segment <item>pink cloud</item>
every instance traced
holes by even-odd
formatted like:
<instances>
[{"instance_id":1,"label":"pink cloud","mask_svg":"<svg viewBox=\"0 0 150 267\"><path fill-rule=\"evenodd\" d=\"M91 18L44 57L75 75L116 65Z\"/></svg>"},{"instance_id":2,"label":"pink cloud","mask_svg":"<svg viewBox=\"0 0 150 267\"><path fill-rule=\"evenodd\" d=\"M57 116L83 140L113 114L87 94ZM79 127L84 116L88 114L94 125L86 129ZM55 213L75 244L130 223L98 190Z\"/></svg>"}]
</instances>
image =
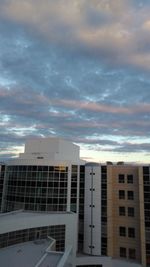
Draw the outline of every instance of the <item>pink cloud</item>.
<instances>
[{"instance_id":1,"label":"pink cloud","mask_svg":"<svg viewBox=\"0 0 150 267\"><path fill-rule=\"evenodd\" d=\"M56 106L60 106L68 108L79 109L88 110L86 111L100 112L116 114L128 114L126 115L134 114L145 113L149 113L150 111L150 104L144 104L146 103L135 105L134 107L133 105L127 106L126 107L109 105L98 103L92 102L82 101L66 100L65 99L61 100L52 101Z\"/></svg>"}]
</instances>

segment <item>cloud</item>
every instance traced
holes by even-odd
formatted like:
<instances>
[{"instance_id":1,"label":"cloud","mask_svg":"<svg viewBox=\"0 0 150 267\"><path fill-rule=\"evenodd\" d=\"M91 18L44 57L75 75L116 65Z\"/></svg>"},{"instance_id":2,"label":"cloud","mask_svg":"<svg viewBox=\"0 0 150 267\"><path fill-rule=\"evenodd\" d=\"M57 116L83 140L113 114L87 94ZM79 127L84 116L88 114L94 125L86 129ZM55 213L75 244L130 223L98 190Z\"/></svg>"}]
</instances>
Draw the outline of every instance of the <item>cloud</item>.
<instances>
[{"instance_id":1,"label":"cloud","mask_svg":"<svg viewBox=\"0 0 150 267\"><path fill-rule=\"evenodd\" d=\"M144 1L100 0L82 0L78 1L62 0L55 1L47 0L36 0L36 5L34 0L0 0L0 94L1 104L0 108L1 116L1 147L7 150L12 148L11 153L17 144L21 145L32 136L59 136L101 151L114 151L119 153L129 151L148 151L147 147L150 129L149 119L150 107L150 81L149 76L150 56L149 19L150 5ZM140 139L144 146L134 144L135 139Z\"/></svg>"},{"instance_id":2,"label":"cloud","mask_svg":"<svg viewBox=\"0 0 150 267\"><path fill-rule=\"evenodd\" d=\"M80 0L68 1L69 0L55 1L45 0L43 1L37 0L35 6L35 1L31 0L9 0L0 2L1 10L1 17L6 17L15 22L23 24L31 30L33 34L40 34L52 43L62 45L68 49L71 47L75 50L81 48L88 53L98 56L110 64L132 65L149 70L149 61L144 59L149 58L149 50L145 55L141 53L142 45L149 47L147 41L150 42L147 32L149 29L149 16L150 6L141 5L139 1L136 5L134 1L122 0L110 1L98 1Z\"/></svg>"},{"instance_id":3,"label":"cloud","mask_svg":"<svg viewBox=\"0 0 150 267\"><path fill-rule=\"evenodd\" d=\"M140 144L139 142L139 144L131 143L124 143L120 145L121 146L110 150L112 151L112 150L116 152L127 153L141 152L150 153L150 143L144 143ZM110 151L109 149L108 151Z\"/></svg>"},{"instance_id":4,"label":"cloud","mask_svg":"<svg viewBox=\"0 0 150 267\"><path fill-rule=\"evenodd\" d=\"M99 103L93 102L85 102L70 100L57 100L56 103L56 107L57 105L57 104L64 107L70 107L72 108L86 110L96 112L101 112L115 114L121 114L125 115L140 114L146 113L146 114L150 113L150 104L144 104L146 103L135 105L136 106L131 105L133 106L116 106ZM55 104L55 101L54 102Z\"/></svg>"}]
</instances>

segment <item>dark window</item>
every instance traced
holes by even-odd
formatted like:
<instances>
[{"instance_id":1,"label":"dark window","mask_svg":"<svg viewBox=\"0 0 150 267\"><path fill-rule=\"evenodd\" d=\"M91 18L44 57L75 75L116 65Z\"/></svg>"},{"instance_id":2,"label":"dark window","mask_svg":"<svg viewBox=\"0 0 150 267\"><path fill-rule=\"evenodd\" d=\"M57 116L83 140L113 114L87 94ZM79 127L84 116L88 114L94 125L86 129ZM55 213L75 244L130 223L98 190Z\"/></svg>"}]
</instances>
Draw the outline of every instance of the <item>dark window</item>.
<instances>
[{"instance_id":1,"label":"dark window","mask_svg":"<svg viewBox=\"0 0 150 267\"><path fill-rule=\"evenodd\" d=\"M129 175L127 175L127 183L133 184L133 175L131 174Z\"/></svg>"},{"instance_id":2,"label":"dark window","mask_svg":"<svg viewBox=\"0 0 150 267\"><path fill-rule=\"evenodd\" d=\"M134 208L132 207L128 207L128 216L130 217L134 217Z\"/></svg>"},{"instance_id":3,"label":"dark window","mask_svg":"<svg viewBox=\"0 0 150 267\"><path fill-rule=\"evenodd\" d=\"M150 255L150 243L146 243L146 254L149 255Z\"/></svg>"},{"instance_id":4,"label":"dark window","mask_svg":"<svg viewBox=\"0 0 150 267\"><path fill-rule=\"evenodd\" d=\"M143 167L143 173L149 175L149 167Z\"/></svg>"},{"instance_id":5,"label":"dark window","mask_svg":"<svg viewBox=\"0 0 150 267\"><path fill-rule=\"evenodd\" d=\"M136 250L134 249L129 248L129 259L135 259L136 257Z\"/></svg>"},{"instance_id":6,"label":"dark window","mask_svg":"<svg viewBox=\"0 0 150 267\"><path fill-rule=\"evenodd\" d=\"M125 191L123 190L119 190L119 199L125 199Z\"/></svg>"},{"instance_id":7,"label":"dark window","mask_svg":"<svg viewBox=\"0 0 150 267\"><path fill-rule=\"evenodd\" d=\"M128 228L128 237L134 238L135 236L135 228Z\"/></svg>"},{"instance_id":8,"label":"dark window","mask_svg":"<svg viewBox=\"0 0 150 267\"><path fill-rule=\"evenodd\" d=\"M73 172L77 173L78 170L78 166L76 165L72 165L72 173L75 173Z\"/></svg>"},{"instance_id":9,"label":"dark window","mask_svg":"<svg viewBox=\"0 0 150 267\"><path fill-rule=\"evenodd\" d=\"M80 168L80 172L84 172L85 170L85 166L84 165L82 166L81 164Z\"/></svg>"},{"instance_id":10,"label":"dark window","mask_svg":"<svg viewBox=\"0 0 150 267\"><path fill-rule=\"evenodd\" d=\"M119 226L119 235L122 236L126 236L126 228L121 226L120 228Z\"/></svg>"},{"instance_id":11,"label":"dark window","mask_svg":"<svg viewBox=\"0 0 150 267\"><path fill-rule=\"evenodd\" d=\"M132 191L128 191L128 200L134 200L134 192Z\"/></svg>"},{"instance_id":12,"label":"dark window","mask_svg":"<svg viewBox=\"0 0 150 267\"><path fill-rule=\"evenodd\" d=\"M144 191L146 192L150 192L150 186L144 186Z\"/></svg>"},{"instance_id":13,"label":"dark window","mask_svg":"<svg viewBox=\"0 0 150 267\"><path fill-rule=\"evenodd\" d=\"M106 223L107 221L107 217L102 217L101 220L102 222Z\"/></svg>"},{"instance_id":14,"label":"dark window","mask_svg":"<svg viewBox=\"0 0 150 267\"><path fill-rule=\"evenodd\" d=\"M119 208L119 215L121 216L125 216L126 210L124 209L126 208L122 206L120 207Z\"/></svg>"},{"instance_id":15,"label":"dark window","mask_svg":"<svg viewBox=\"0 0 150 267\"><path fill-rule=\"evenodd\" d=\"M120 174L119 173L118 178L119 183L124 183L125 181L125 179L124 174Z\"/></svg>"},{"instance_id":16,"label":"dark window","mask_svg":"<svg viewBox=\"0 0 150 267\"><path fill-rule=\"evenodd\" d=\"M126 258L126 248L122 247L120 247L120 257Z\"/></svg>"}]
</instances>

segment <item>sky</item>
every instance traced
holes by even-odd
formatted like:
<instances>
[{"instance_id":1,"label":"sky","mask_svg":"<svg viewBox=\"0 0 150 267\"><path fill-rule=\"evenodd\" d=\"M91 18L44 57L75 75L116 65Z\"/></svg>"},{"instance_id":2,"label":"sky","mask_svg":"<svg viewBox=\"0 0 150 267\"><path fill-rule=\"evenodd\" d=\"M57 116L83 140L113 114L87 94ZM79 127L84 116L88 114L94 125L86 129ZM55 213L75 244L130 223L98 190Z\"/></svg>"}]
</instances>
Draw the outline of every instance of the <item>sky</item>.
<instances>
[{"instance_id":1,"label":"sky","mask_svg":"<svg viewBox=\"0 0 150 267\"><path fill-rule=\"evenodd\" d=\"M41 0L0 0L0 162L11 157L15 157L24 150L24 144L26 140L38 137L58 137L70 140L81 147L81 157L89 161L103 162L108 161L120 161L142 163L150 163L150 0L144 0Z\"/></svg>"}]
</instances>

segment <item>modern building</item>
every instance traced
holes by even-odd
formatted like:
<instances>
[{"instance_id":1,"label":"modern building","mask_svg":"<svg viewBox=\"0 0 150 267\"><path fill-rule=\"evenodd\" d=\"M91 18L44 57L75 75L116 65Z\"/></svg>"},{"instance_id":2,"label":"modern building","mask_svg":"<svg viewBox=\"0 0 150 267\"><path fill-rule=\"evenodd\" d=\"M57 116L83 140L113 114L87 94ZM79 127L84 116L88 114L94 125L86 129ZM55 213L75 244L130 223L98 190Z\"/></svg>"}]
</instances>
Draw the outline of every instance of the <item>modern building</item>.
<instances>
[{"instance_id":1,"label":"modern building","mask_svg":"<svg viewBox=\"0 0 150 267\"><path fill-rule=\"evenodd\" d=\"M5 164L1 162L0 165L0 208L2 203L3 188L4 179L5 171Z\"/></svg>"},{"instance_id":2,"label":"modern building","mask_svg":"<svg viewBox=\"0 0 150 267\"><path fill-rule=\"evenodd\" d=\"M109 162L105 164L93 163L88 163L80 159L79 150L78 146L67 141L57 138L40 138L42 139L31 140L26 143L24 153L20 154L19 158L8 161L2 169L1 176L2 183L0 226L0 261L3 261L3 267L7 266L8 254L18 260L18 265L16 261L14 266L19 266L19 259L29 253L27 249L30 245L34 252L41 248L43 252L40 258L38 252L31 260L31 266L39 267L46 266L76 266L131 267L150 266L150 171L150 167L125 164L121 161L116 164ZM24 261L24 267L30 267L29 262Z\"/></svg>"}]
</instances>

